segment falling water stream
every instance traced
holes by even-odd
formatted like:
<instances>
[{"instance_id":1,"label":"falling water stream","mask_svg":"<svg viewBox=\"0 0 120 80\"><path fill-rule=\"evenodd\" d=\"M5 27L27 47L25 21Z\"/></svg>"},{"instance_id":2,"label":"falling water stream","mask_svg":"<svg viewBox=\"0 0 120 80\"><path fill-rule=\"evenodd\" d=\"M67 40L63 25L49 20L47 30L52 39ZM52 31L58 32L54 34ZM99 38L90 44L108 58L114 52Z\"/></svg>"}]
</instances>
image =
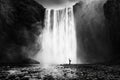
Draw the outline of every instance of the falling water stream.
<instances>
[{"instance_id":1,"label":"falling water stream","mask_svg":"<svg viewBox=\"0 0 120 80\"><path fill-rule=\"evenodd\" d=\"M42 46L41 51L39 53L39 60L41 63L54 64L65 64L69 62L69 58L71 61L71 63L76 63L76 56L77 58L76 51L77 48L76 43L77 43L76 40L76 33L74 21L73 7L68 7L68 8L56 10L52 9L46 9L45 16L45 27L42 33L42 35L40 35L40 42Z\"/></svg>"}]
</instances>

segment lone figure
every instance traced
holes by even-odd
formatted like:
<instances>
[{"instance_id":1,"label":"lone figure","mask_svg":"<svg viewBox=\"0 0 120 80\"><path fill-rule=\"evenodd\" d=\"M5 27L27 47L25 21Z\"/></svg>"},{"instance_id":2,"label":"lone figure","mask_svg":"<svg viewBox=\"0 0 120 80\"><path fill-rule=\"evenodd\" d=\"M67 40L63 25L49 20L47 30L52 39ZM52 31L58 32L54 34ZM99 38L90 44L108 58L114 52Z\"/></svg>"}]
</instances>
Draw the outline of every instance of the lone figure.
<instances>
[{"instance_id":1,"label":"lone figure","mask_svg":"<svg viewBox=\"0 0 120 80\"><path fill-rule=\"evenodd\" d=\"M71 59L69 57L69 64L71 64Z\"/></svg>"}]
</instances>

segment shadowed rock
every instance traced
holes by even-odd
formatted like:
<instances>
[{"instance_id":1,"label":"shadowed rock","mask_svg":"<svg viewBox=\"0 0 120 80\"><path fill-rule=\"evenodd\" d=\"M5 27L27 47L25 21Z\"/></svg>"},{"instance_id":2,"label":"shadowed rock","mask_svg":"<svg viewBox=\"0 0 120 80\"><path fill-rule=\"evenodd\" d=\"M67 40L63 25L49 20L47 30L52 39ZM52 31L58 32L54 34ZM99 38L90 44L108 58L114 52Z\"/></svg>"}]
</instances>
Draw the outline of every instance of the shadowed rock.
<instances>
[{"instance_id":1,"label":"shadowed rock","mask_svg":"<svg viewBox=\"0 0 120 80\"><path fill-rule=\"evenodd\" d=\"M45 9L39 4L33 0L0 0L0 63L24 63L25 60L25 63L34 63L34 60L29 59L29 57L33 57L40 49L40 45L37 42L37 37L40 33L40 31L43 27L44 19L44 13ZM26 61L27 60L29 61Z\"/></svg>"}]
</instances>

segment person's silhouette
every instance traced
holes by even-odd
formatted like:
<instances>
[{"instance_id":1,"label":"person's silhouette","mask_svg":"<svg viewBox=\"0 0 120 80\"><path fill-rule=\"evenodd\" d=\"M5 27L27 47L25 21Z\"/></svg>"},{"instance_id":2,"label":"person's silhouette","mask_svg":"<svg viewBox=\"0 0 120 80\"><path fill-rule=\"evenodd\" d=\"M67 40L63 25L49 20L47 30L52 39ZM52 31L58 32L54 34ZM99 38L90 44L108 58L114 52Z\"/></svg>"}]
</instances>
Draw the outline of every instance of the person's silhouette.
<instances>
[{"instance_id":1,"label":"person's silhouette","mask_svg":"<svg viewBox=\"0 0 120 80\"><path fill-rule=\"evenodd\" d=\"M69 64L71 64L71 59L69 57Z\"/></svg>"}]
</instances>

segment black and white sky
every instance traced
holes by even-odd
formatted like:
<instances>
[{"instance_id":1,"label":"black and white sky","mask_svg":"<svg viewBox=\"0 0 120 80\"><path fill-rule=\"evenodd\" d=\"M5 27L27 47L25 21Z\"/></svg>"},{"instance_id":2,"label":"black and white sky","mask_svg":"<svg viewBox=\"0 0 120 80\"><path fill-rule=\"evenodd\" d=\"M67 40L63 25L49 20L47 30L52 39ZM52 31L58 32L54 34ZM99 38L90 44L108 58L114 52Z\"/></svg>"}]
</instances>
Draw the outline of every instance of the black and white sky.
<instances>
[{"instance_id":1,"label":"black and white sky","mask_svg":"<svg viewBox=\"0 0 120 80\"><path fill-rule=\"evenodd\" d=\"M57 8L56 9L62 8L66 8L65 7L73 5L81 0L34 0L41 4L46 8L55 8L53 9Z\"/></svg>"}]
</instances>

